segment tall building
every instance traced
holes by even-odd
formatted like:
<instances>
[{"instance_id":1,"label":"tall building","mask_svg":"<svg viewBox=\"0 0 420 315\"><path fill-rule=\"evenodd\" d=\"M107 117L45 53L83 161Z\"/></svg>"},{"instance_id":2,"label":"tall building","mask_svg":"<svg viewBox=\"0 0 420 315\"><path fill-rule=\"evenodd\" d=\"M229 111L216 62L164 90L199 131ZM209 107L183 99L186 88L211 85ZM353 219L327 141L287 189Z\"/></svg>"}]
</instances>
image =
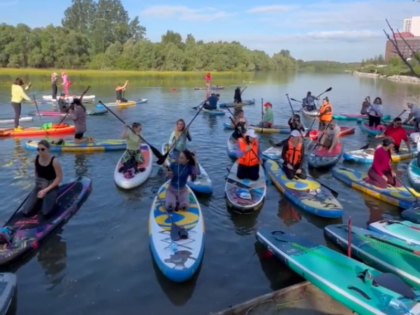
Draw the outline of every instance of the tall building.
<instances>
[{"instance_id":1,"label":"tall building","mask_svg":"<svg viewBox=\"0 0 420 315\"><path fill-rule=\"evenodd\" d=\"M413 54L412 51L416 52L420 50L420 37L415 37L413 36L409 33L401 33L401 34L404 39L405 40L400 39L397 33L396 35L397 35L395 39L398 45L400 51L405 58L411 58ZM395 52L395 51L394 47L390 41L389 40L386 42L385 57L385 61L387 62L393 57L398 57L398 56ZM409 36L404 36L406 34Z\"/></svg>"},{"instance_id":2,"label":"tall building","mask_svg":"<svg viewBox=\"0 0 420 315\"><path fill-rule=\"evenodd\" d=\"M415 36L420 36L420 16L416 16L408 19L404 19L403 30L403 32L407 32L411 33Z\"/></svg>"}]
</instances>

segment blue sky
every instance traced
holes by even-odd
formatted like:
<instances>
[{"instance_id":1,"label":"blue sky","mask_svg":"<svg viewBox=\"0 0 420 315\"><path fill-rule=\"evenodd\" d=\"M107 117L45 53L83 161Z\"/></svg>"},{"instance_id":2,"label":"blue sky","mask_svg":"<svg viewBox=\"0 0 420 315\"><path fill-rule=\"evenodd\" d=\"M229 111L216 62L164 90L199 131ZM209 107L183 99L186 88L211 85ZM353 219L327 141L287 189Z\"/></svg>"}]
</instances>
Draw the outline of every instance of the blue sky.
<instances>
[{"instance_id":1,"label":"blue sky","mask_svg":"<svg viewBox=\"0 0 420 315\"><path fill-rule=\"evenodd\" d=\"M169 29L178 32L184 36L191 33L198 39L206 41L235 40L252 49L261 49L270 54L287 48L294 57L306 60L358 61L384 53L386 39L382 30L387 28L385 18L389 19L394 28L402 29L403 19L420 14L420 3L409 0L388 0L354 1L347 0L326 1L298 0L294 1L250 0L233 0L229 1L213 0L199 5L197 1L187 0L149 1L121 0L132 18L138 14L141 24L147 28L147 37L153 41L159 40L161 35ZM49 24L60 25L64 10L71 4L71 0L0 0L0 21L11 24L24 23L32 27L39 27Z\"/></svg>"}]
</instances>

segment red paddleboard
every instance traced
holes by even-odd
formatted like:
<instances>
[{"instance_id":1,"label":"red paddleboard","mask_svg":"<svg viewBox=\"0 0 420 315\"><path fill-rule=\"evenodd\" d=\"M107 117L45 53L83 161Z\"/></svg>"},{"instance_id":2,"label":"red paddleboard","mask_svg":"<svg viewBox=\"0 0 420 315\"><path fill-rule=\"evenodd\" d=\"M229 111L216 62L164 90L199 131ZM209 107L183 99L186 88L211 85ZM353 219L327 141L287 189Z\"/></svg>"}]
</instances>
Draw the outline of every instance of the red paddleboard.
<instances>
[{"instance_id":1,"label":"red paddleboard","mask_svg":"<svg viewBox=\"0 0 420 315\"><path fill-rule=\"evenodd\" d=\"M339 136L341 137L346 136L352 134L354 134L355 130L355 127L344 126L340 126L340 132ZM311 130L310 132L310 136L311 140L317 140L319 135L323 132L322 131L316 130Z\"/></svg>"},{"instance_id":2,"label":"red paddleboard","mask_svg":"<svg viewBox=\"0 0 420 315\"><path fill-rule=\"evenodd\" d=\"M341 154L342 145L341 141L339 141L336 147L330 152L328 152L328 148L318 145L312 153L318 156L323 157L334 157L340 154Z\"/></svg>"}]
</instances>

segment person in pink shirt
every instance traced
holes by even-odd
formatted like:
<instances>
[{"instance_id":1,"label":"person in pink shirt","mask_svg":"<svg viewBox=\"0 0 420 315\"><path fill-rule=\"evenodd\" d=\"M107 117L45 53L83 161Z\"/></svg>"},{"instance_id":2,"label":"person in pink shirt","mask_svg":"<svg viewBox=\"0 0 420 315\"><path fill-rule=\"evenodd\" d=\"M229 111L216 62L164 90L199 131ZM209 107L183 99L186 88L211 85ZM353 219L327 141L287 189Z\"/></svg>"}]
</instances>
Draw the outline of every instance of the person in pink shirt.
<instances>
[{"instance_id":1,"label":"person in pink shirt","mask_svg":"<svg viewBox=\"0 0 420 315\"><path fill-rule=\"evenodd\" d=\"M62 86L63 86L66 97L70 96L69 95L69 87L71 84L70 80L68 80L68 75L64 72L61 73L62 81Z\"/></svg>"},{"instance_id":2,"label":"person in pink shirt","mask_svg":"<svg viewBox=\"0 0 420 315\"><path fill-rule=\"evenodd\" d=\"M371 184L380 188L387 188L389 185L397 187L401 187L401 183L397 180L396 175L392 169L390 164L391 162L391 153L394 146L394 141L391 137L387 137L382 140L382 145L378 146L374 154L373 163L371 167L368 172L368 178L366 178L366 181Z\"/></svg>"}]
</instances>

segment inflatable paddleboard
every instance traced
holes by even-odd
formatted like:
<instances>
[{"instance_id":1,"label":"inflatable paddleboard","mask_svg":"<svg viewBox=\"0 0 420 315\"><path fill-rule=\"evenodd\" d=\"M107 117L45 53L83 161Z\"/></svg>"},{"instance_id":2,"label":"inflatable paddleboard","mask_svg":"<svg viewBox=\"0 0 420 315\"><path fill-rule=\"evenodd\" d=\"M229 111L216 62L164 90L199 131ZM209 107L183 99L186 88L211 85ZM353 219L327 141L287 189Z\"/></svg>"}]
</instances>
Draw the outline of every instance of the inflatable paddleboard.
<instances>
[{"instance_id":1,"label":"inflatable paddleboard","mask_svg":"<svg viewBox=\"0 0 420 315\"><path fill-rule=\"evenodd\" d=\"M420 225L409 221L384 220L383 220L369 224L368 229L374 231L378 233L387 235L401 240L413 245L420 246Z\"/></svg>"},{"instance_id":2,"label":"inflatable paddleboard","mask_svg":"<svg viewBox=\"0 0 420 315\"><path fill-rule=\"evenodd\" d=\"M362 149L346 152L343 153L343 159L350 162L354 162L364 164L372 164L375 150L374 148L368 148L366 149ZM412 158L417 152L410 152L405 148L400 148L399 153L392 153L391 157L393 162L397 163L398 162Z\"/></svg>"},{"instance_id":3,"label":"inflatable paddleboard","mask_svg":"<svg viewBox=\"0 0 420 315\"><path fill-rule=\"evenodd\" d=\"M221 108L234 107L239 107L249 105L254 105L255 103L255 99L251 100L243 100L242 103L236 103L232 102L228 103L223 103L219 104L220 109Z\"/></svg>"},{"instance_id":4,"label":"inflatable paddleboard","mask_svg":"<svg viewBox=\"0 0 420 315\"><path fill-rule=\"evenodd\" d=\"M343 152L343 147L341 141L339 141L336 147L330 152L328 152L329 149L321 146L321 145L316 146L309 154L308 162L308 166L314 168L325 168L333 166L339 161Z\"/></svg>"},{"instance_id":5,"label":"inflatable paddleboard","mask_svg":"<svg viewBox=\"0 0 420 315\"><path fill-rule=\"evenodd\" d=\"M355 133L355 129L354 127L344 126L340 126L340 132L339 137L341 137L353 134ZM310 138L313 140L318 140L318 137L321 135L322 131L318 130L311 130L309 133Z\"/></svg>"},{"instance_id":6,"label":"inflatable paddleboard","mask_svg":"<svg viewBox=\"0 0 420 315\"><path fill-rule=\"evenodd\" d=\"M0 124L14 123L14 119L0 119ZM32 121L33 119L33 117L20 117L19 122L25 122Z\"/></svg>"},{"instance_id":7,"label":"inflatable paddleboard","mask_svg":"<svg viewBox=\"0 0 420 315\"><path fill-rule=\"evenodd\" d=\"M61 145L51 144L50 149L51 152L95 152L110 151L125 150L126 146L126 141L117 139L97 140L93 143L89 143L75 144L73 139L69 140L64 140L64 144ZM25 143L25 149L36 151L39 141L34 140L30 140Z\"/></svg>"}]
</instances>

